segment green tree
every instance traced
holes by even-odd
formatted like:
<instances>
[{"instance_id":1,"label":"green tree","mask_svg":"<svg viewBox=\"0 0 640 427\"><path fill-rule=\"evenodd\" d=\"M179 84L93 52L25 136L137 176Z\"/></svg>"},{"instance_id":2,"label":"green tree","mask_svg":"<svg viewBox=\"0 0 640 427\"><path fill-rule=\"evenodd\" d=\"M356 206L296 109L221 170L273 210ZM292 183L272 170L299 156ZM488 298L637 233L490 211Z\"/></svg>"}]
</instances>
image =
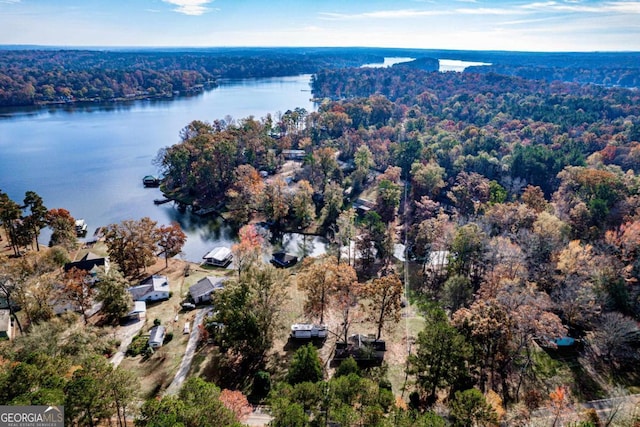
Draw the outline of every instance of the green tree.
<instances>
[{"instance_id":1,"label":"green tree","mask_svg":"<svg viewBox=\"0 0 640 427\"><path fill-rule=\"evenodd\" d=\"M97 290L96 301L102 302L102 310L105 314L108 321L112 322L116 322L130 311L133 305L131 295L128 291L130 284L117 269L112 268L108 273L102 275L97 283Z\"/></svg>"},{"instance_id":2,"label":"green tree","mask_svg":"<svg viewBox=\"0 0 640 427\"><path fill-rule=\"evenodd\" d=\"M313 189L308 181L302 179L298 184L298 188L293 198L291 207L292 209L293 218L299 223L302 228L306 228L311 224L315 217L315 205L313 201Z\"/></svg>"},{"instance_id":3,"label":"green tree","mask_svg":"<svg viewBox=\"0 0 640 427\"><path fill-rule=\"evenodd\" d=\"M25 219L33 233L37 249L39 252L39 244L38 239L41 229L45 227L47 224L46 218L48 210L44 205L42 198L36 193L32 191L27 191L25 195L24 204L28 208L30 213Z\"/></svg>"},{"instance_id":4,"label":"green tree","mask_svg":"<svg viewBox=\"0 0 640 427\"><path fill-rule=\"evenodd\" d=\"M0 221L4 227L15 256L19 256L20 252L19 250L18 225L18 221L21 215L21 211L20 207L17 203L10 199L6 193L0 191Z\"/></svg>"},{"instance_id":5,"label":"green tree","mask_svg":"<svg viewBox=\"0 0 640 427\"><path fill-rule=\"evenodd\" d=\"M450 403L450 417L454 427L484 426L496 426L498 421L496 412L486 400L480 391L476 389L470 389L462 392L456 391L454 397Z\"/></svg>"},{"instance_id":6,"label":"green tree","mask_svg":"<svg viewBox=\"0 0 640 427\"><path fill-rule=\"evenodd\" d=\"M220 389L214 384L197 377L190 377L185 383L177 396L166 396L159 400L154 398L145 401L140 410L140 414L135 421L136 427L166 427L173 426L196 427L242 427L232 410L227 409L220 400Z\"/></svg>"},{"instance_id":7,"label":"green tree","mask_svg":"<svg viewBox=\"0 0 640 427\"><path fill-rule=\"evenodd\" d=\"M470 280L468 277L459 275L453 275L446 280L443 286L441 299L444 306L448 308L453 312L457 311L460 308L470 303L473 297L473 288Z\"/></svg>"},{"instance_id":8,"label":"green tree","mask_svg":"<svg viewBox=\"0 0 640 427\"><path fill-rule=\"evenodd\" d=\"M293 385L305 382L310 382L314 383L322 380L323 376L322 367L322 363L317 350L314 345L310 343L305 346L300 347L293 356L287 375L287 380L289 384Z\"/></svg>"},{"instance_id":9,"label":"green tree","mask_svg":"<svg viewBox=\"0 0 640 427\"><path fill-rule=\"evenodd\" d=\"M97 355L84 360L80 369L75 370L72 377L65 387L65 425L98 426L104 420L108 419L115 413L108 384L105 380L113 369L107 360Z\"/></svg>"},{"instance_id":10,"label":"green tree","mask_svg":"<svg viewBox=\"0 0 640 427\"><path fill-rule=\"evenodd\" d=\"M471 347L460 333L449 322L443 310L439 308L433 308L427 313L425 326L418 336L416 353L409 356L409 373L415 375L417 387L426 394L429 402L435 402L437 390L453 384L466 374L467 361L471 356Z\"/></svg>"}]
</instances>

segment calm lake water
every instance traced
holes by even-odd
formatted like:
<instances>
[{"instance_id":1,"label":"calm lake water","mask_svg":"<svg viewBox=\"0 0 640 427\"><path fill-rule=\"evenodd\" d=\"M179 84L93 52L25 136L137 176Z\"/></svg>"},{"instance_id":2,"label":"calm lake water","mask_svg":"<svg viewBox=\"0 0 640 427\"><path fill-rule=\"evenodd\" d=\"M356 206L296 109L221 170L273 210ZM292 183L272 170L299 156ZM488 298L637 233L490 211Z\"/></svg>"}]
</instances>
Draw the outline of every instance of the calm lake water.
<instances>
[{"instance_id":1,"label":"calm lake water","mask_svg":"<svg viewBox=\"0 0 640 427\"><path fill-rule=\"evenodd\" d=\"M183 250L185 259L198 262L206 252L219 244L230 245L234 238L231 230L219 221L180 213L170 204L155 206L152 199L161 197L159 190L143 188L141 181L143 176L158 173L152 162L160 148L179 142L179 131L193 120L211 121L229 116L240 119L252 116L259 118L298 107L313 111L308 75L289 77L224 81L218 88L195 96L168 100L139 101L115 105L71 105L46 108L0 110L0 189L16 201L22 201L25 191L32 190L39 194L48 208L66 208L76 218L84 218L89 226L89 236L98 227L128 219L138 219L147 216L161 224L178 221L189 238ZM287 250L301 253L302 236L290 235L283 238ZM307 253L315 254L323 250L323 240L307 238ZM43 233L42 241L48 242L48 235Z\"/></svg>"}]
</instances>

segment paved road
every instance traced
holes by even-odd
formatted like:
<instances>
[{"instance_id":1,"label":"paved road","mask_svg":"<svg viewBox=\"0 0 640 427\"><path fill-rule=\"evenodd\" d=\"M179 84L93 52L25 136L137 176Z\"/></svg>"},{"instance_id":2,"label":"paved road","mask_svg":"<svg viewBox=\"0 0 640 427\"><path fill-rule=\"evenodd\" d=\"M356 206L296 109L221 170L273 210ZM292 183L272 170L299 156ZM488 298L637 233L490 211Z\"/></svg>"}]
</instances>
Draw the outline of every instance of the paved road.
<instances>
[{"instance_id":1,"label":"paved road","mask_svg":"<svg viewBox=\"0 0 640 427\"><path fill-rule=\"evenodd\" d=\"M116 368L121 363L125 356L126 351L133 339L138 333L144 325L144 320L139 320L121 327L117 330L116 335L121 341L118 351L112 356L110 361Z\"/></svg>"},{"instance_id":2,"label":"paved road","mask_svg":"<svg viewBox=\"0 0 640 427\"><path fill-rule=\"evenodd\" d=\"M212 312L212 307L198 309L193 323L191 332L187 346L179 368L172 382L165 391L164 395L174 395L178 393L182 385L185 380L190 368L200 336L198 327L202 322L205 316Z\"/></svg>"}]
</instances>

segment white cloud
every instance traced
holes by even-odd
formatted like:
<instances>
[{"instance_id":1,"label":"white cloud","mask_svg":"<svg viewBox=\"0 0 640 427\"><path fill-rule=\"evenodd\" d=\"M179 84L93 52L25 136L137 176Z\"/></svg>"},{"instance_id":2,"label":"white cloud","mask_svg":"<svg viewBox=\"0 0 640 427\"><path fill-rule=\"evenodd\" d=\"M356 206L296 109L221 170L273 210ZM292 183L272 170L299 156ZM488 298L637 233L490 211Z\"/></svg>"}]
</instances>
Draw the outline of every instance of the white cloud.
<instances>
[{"instance_id":1,"label":"white cloud","mask_svg":"<svg viewBox=\"0 0 640 427\"><path fill-rule=\"evenodd\" d=\"M194 16L198 16L203 14L210 10L206 5L212 2L214 0L161 0L167 3L177 6L174 11L182 14Z\"/></svg>"},{"instance_id":2,"label":"white cloud","mask_svg":"<svg viewBox=\"0 0 640 427\"><path fill-rule=\"evenodd\" d=\"M582 4L580 0L566 0L562 4L555 1L537 2L527 4L520 6L522 9L551 11L562 12L593 13L640 13L640 1L613 1L590 5Z\"/></svg>"}]
</instances>

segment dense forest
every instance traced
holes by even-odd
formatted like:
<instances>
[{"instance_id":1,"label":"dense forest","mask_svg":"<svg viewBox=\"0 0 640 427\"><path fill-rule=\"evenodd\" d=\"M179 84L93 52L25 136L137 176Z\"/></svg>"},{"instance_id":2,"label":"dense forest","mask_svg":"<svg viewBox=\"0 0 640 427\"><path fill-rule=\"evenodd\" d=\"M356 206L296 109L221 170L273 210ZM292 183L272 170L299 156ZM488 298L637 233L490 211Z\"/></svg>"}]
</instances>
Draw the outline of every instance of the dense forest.
<instances>
[{"instance_id":1,"label":"dense forest","mask_svg":"<svg viewBox=\"0 0 640 427\"><path fill-rule=\"evenodd\" d=\"M408 49L354 48L253 48L77 50L46 48L27 49L19 47L0 47L0 106L13 106L84 101L118 101L148 97L170 97L177 93L183 94L197 92L206 87L213 87L219 78L239 78L266 77L314 73L324 69L360 66L367 63L382 63L384 57L406 57L415 59L402 65L435 72L439 68L436 58L478 61L491 64L470 69L474 72L512 75L533 79L597 84L607 86L638 87L640 76L640 58L635 53L577 53L547 54L520 52L484 52Z\"/></svg>"},{"instance_id":2,"label":"dense forest","mask_svg":"<svg viewBox=\"0 0 640 427\"><path fill-rule=\"evenodd\" d=\"M176 93L187 93L202 90L204 86L215 86L217 79L282 76L312 73L327 67L360 65L367 62L382 61L381 57L372 54L335 51L290 51L286 49L236 49L179 51L143 50L98 51L94 50L8 50L0 50L0 106L30 105L56 102L125 100L138 97L172 96Z\"/></svg>"},{"instance_id":3,"label":"dense forest","mask_svg":"<svg viewBox=\"0 0 640 427\"><path fill-rule=\"evenodd\" d=\"M167 193L193 197L201 204L221 203L240 225L262 216L277 228L307 227L332 237L337 243L353 240L363 255L352 263L360 281L393 274L393 243L407 239L411 287L415 300L436 301L448 315L424 307L429 326L418 338L418 350L409 370L419 387L413 405L429 409L443 390L452 395L471 388L496 391L506 406L536 401L543 390L564 385L539 371L540 346L555 349L555 340L568 335L584 345L573 357L580 367L570 384L569 392L581 399L607 396L608 390L585 373L588 369L629 387L637 383L640 305L639 269L637 259L639 217L640 93L632 90L574 83L548 83L489 73L431 73L403 66L383 69L352 68L317 72L312 78L313 95L321 101L317 112L289 111L277 118L246 119L236 123L191 123L182 133L182 142L161 152L158 159L165 169L164 188ZM287 148L305 150L304 164L292 182L259 179L258 170L277 171ZM371 209L357 217L349 207L361 207L365 196ZM426 361L436 357L452 361L436 368ZM440 340L451 341L446 349L432 347Z\"/></svg>"},{"instance_id":4,"label":"dense forest","mask_svg":"<svg viewBox=\"0 0 640 427\"><path fill-rule=\"evenodd\" d=\"M181 132L179 143L161 150L154 161L162 173L161 189L166 196L198 210L213 208L239 229L239 241L233 248L234 270L224 289L213 296L215 311L202 325L203 345L220 348L209 383L193 376L176 396L149 396L136 414L136 425L235 425L240 418L218 387L242 392L271 408L272 426L376 426L561 425L635 425L639 414L621 411L582 413L573 403L637 393L640 375L640 262L640 92L632 89L498 74L494 72L437 73L408 66L373 68L338 67L314 71L311 84L318 111L296 108L262 118L189 122ZM106 365L99 354L111 353L115 344L98 329L75 330L73 317L33 325L14 347L1 347L0 379L3 403L64 403L70 407L68 421L80 425L130 413L135 399L131 377ZM400 366L369 366L347 358L331 368L315 346L299 346L283 359L273 343L284 327L283 312L295 284L305 318L328 325L339 341L346 342L356 325L393 345L391 332L401 321L402 307L410 306L424 323L420 332L397 339L410 347ZM46 266L59 265L64 253L59 248L32 258L18 256L45 222L72 224L61 212L45 215L41 200L29 193L23 205L1 198L0 213L4 228L16 224L15 257L0 264L1 291L24 289L25 302L36 298ZM290 273L262 263L265 227L272 233L292 231L326 236L330 242L327 256L306 259ZM121 233L141 236L157 234L133 222L107 228L111 252L125 247ZM42 335L55 336L59 344L36 350L35 343ZM404 381L400 390L391 384L389 371L400 368ZM77 349L68 332L93 345ZM45 368L53 380L38 373L37 365ZM395 248L402 243L405 249L400 260ZM104 282L122 282L118 275ZM214 397L200 402L203 393Z\"/></svg>"}]
</instances>

